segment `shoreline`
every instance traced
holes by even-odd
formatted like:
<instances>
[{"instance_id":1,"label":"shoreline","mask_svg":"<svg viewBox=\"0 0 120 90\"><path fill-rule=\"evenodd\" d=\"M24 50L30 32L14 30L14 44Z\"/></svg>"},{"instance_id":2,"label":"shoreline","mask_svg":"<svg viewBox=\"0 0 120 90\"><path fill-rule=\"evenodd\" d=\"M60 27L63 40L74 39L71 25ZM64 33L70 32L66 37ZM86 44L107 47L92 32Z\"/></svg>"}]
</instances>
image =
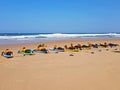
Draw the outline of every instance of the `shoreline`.
<instances>
[{"instance_id":1,"label":"shoreline","mask_svg":"<svg viewBox=\"0 0 120 90\"><path fill-rule=\"evenodd\" d=\"M109 41L120 40L120 38L101 38L103 39L99 38L89 38L91 39L86 38L88 39L82 38L78 39L62 39L58 40L60 39L56 40L39 40L41 41L34 40L36 41L33 40L28 42L24 42L24 44L22 40L22 43L18 42L20 43L15 43L15 40L14 43L2 44L0 44L0 46L5 46L18 45L27 44L40 43L45 43L52 42L56 42L61 41L59 42L64 41L62 42L67 41ZM9 41L9 40L8 39L8 41Z\"/></svg>"}]
</instances>

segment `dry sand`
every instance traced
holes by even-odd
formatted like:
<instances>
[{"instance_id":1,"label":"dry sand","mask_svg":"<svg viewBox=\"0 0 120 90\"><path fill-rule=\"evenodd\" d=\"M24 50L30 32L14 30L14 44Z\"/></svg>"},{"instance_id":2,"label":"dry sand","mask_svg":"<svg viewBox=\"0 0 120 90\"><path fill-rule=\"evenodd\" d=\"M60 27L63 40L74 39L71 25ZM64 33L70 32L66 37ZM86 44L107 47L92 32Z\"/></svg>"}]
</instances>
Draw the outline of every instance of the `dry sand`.
<instances>
[{"instance_id":1,"label":"dry sand","mask_svg":"<svg viewBox=\"0 0 120 90\"><path fill-rule=\"evenodd\" d=\"M62 52L58 53L50 52L49 54L35 53L35 55L33 55L29 56L29 55L25 56L17 54L17 51L23 47L24 46L25 46L32 49L36 48L40 43L34 43L30 44L25 44L0 46L0 49L1 53L4 49L8 48L14 52L14 58L9 59L3 58L5 57L0 56L0 90L120 90L120 53L116 53L112 51L117 48L119 51L120 47L113 48L109 48L108 52L105 48L87 50L83 50L79 52ZM46 42L47 48L53 47L55 44L63 47L65 44L70 45L70 43L77 44L79 43L86 44L89 42L92 43L102 43L106 42L108 43L110 42L120 44L120 39L115 39L117 40L72 40L56 41ZM70 56L68 55L72 53L75 56ZM99 50L103 50L100 53ZM91 52L95 52L92 55Z\"/></svg>"}]
</instances>

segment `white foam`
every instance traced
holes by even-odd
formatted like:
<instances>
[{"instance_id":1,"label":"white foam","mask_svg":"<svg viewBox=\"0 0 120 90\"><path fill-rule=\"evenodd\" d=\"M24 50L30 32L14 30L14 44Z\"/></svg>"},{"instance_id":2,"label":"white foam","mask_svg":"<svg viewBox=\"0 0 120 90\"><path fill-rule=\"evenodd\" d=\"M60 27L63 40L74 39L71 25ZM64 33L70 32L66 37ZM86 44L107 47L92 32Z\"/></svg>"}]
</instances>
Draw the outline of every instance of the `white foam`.
<instances>
[{"instance_id":1,"label":"white foam","mask_svg":"<svg viewBox=\"0 0 120 90\"><path fill-rule=\"evenodd\" d=\"M59 33L55 33L53 34L44 34L32 35L28 35L14 36L0 36L0 39L9 39L7 40L12 39L23 40L27 40L36 39L36 38L38 39L45 38L49 39L54 38L52 39L62 38L60 39L65 38L81 38L92 37L96 37L94 38L99 37L118 37L119 39L120 35L120 34L114 33L100 34L65 34Z\"/></svg>"},{"instance_id":2,"label":"white foam","mask_svg":"<svg viewBox=\"0 0 120 90\"><path fill-rule=\"evenodd\" d=\"M93 37L106 36L111 36L120 37L120 34L113 33L103 34L65 34L58 33L54 34L41 34L39 35L47 38L60 38L71 37L75 38L73 37Z\"/></svg>"}]
</instances>

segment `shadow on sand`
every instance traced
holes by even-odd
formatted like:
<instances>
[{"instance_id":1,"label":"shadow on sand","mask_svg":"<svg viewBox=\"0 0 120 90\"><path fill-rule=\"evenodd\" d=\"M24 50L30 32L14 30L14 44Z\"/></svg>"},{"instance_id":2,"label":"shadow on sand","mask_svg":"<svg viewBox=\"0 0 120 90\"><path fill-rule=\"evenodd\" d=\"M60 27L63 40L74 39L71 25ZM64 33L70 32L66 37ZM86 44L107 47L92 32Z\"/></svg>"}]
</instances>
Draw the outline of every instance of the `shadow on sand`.
<instances>
[{"instance_id":1,"label":"shadow on sand","mask_svg":"<svg viewBox=\"0 0 120 90\"><path fill-rule=\"evenodd\" d=\"M114 51L112 52L119 53L120 53L120 51Z\"/></svg>"}]
</instances>

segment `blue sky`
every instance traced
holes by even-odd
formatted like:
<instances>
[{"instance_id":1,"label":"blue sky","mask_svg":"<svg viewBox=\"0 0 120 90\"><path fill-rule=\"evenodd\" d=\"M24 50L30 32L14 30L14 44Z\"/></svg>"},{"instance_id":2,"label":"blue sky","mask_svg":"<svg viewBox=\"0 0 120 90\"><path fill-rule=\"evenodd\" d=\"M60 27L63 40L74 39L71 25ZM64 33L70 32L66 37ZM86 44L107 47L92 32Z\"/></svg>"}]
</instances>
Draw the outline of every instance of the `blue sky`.
<instances>
[{"instance_id":1,"label":"blue sky","mask_svg":"<svg viewBox=\"0 0 120 90\"><path fill-rule=\"evenodd\" d=\"M0 33L14 33L12 32L25 33L50 33L82 33L86 32L90 33L95 32L120 32L120 0L0 0Z\"/></svg>"}]
</instances>

